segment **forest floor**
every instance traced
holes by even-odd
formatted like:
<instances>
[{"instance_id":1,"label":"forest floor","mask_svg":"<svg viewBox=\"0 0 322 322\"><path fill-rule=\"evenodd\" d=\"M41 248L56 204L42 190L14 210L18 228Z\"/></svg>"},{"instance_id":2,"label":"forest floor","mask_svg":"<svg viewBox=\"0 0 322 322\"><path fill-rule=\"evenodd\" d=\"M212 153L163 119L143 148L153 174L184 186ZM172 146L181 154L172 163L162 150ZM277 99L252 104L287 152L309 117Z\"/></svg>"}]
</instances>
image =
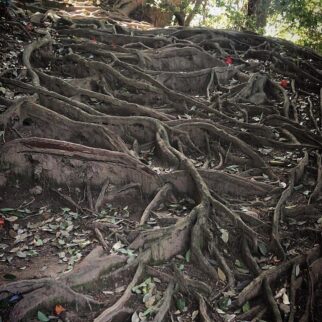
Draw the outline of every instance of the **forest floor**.
<instances>
[{"instance_id":1,"label":"forest floor","mask_svg":"<svg viewBox=\"0 0 322 322\"><path fill-rule=\"evenodd\" d=\"M319 321L322 308L322 97L322 57L310 50L279 39L267 38L253 33L201 28L154 28L147 23L134 21L114 12L101 9L87 2L44 2L26 3L22 10L14 6L14 20L0 19L0 321L93 321L97 322L184 321Z\"/></svg>"}]
</instances>

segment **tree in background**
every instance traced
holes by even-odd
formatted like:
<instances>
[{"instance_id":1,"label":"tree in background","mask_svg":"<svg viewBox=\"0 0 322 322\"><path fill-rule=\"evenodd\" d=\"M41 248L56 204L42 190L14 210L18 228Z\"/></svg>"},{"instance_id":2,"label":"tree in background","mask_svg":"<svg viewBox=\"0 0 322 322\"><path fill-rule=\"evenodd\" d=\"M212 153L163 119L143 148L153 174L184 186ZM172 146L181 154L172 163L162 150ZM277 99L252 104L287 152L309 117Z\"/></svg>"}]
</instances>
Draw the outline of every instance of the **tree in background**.
<instances>
[{"instance_id":1,"label":"tree in background","mask_svg":"<svg viewBox=\"0 0 322 322\"><path fill-rule=\"evenodd\" d=\"M309 46L320 52L322 51L321 38L322 15L320 3L320 0L145 0L109 0L107 4L112 5L114 9L126 16L130 16L135 19L148 21L158 27L161 27L172 24L178 24L183 26L198 25L219 28L229 28L237 30L246 30L256 32L261 34L277 36L288 39L292 37L293 41L299 44Z\"/></svg>"},{"instance_id":2,"label":"tree in background","mask_svg":"<svg viewBox=\"0 0 322 322\"><path fill-rule=\"evenodd\" d=\"M321 33L322 23L322 12L320 4L320 0L225 0L210 0L207 4L207 9L205 10L206 16L201 19L203 25L218 28L229 28L237 30L244 30L253 31L262 34L280 37L287 39L291 39L298 44L308 46L322 53Z\"/></svg>"},{"instance_id":3,"label":"tree in background","mask_svg":"<svg viewBox=\"0 0 322 322\"><path fill-rule=\"evenodd\" d=\"M278 36L285 37L285 33L291 33L296 34L298 39L293 39L299 44L311 47L321 53L322 49L321 35L322 33L322 12L320 0L273 0L270 14L272 22L279 23L280 27L278 32Z\"/></svg>"},{"instance_id":4,"label":"tree in background","mask_svg":"<svg viewBox=\"0 0 322 322\"><path fill-rule=\"evenodd\" d=\"M267 23L267 18L271 1L272 0L249 0L247 4L247 10L246 14L248 19L246 19L246 22L248 22L248 27L252 29L259 30L264 29ZM251 25L249 22L252 22Z\"/></svg>"}]
</instances>

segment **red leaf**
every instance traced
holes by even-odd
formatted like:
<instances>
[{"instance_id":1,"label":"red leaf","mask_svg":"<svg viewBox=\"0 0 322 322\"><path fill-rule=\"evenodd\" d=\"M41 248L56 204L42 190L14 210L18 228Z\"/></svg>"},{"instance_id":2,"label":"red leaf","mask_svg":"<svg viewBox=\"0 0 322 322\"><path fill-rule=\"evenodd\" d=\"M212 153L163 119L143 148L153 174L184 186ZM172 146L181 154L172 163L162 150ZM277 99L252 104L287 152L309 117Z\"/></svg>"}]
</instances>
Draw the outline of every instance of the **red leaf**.
<instances>
[{"instance_id":1,"label":"red leaf","mask_svg":"<svg viewBox=\"0 0 322 322\"><path fill-rule=\"evenodd\" d=\"M0 228L2 228L4 226L5 222L4 218L0 217Z\"/></svg>"},{"instance_id":2,"label":"red leaf","mask_svg":"<svg viewBox=\"0 0 322 322\"><path fill-rule=\"evenodd\" d=\"M289 81L285 79L284 79L282 80L281 80L279 84L280 84L281 87L286 88L288 87Z\"/></svg>"},{"instance_id":3,"label":"red leaf","mask_svg":"<svg viewBox=\"0 0 322 322\"><path fill-rule=\"evenodd\" d=\"M94 36L91 37L91 42L93 43L97 43L96 37Z\"/></svg>"},{"instance_id":4,"label":"red leaf","mask_svg":"<svg viewBox=\"0 0 322 322\"><path fill-rule=\"evenodd\" d=\"M233 63L233 58L231 56L227 56L225 59L225 63L228 65L234 64Z\"/></svg>"},{"instance_id":5,"label":"red leaf","mask_svg":"<svg viewBox=\"0 0 322 322\"><path fill-rule=\"evenodd\" d=\"M26 27L28 31L32 31L33 30L33 26L32 23L29 22L26 26Z\"/></svg>"},{"instance_id":6,"label":"red leaf","mask_svg":"<svg viewBox=\"0 0 322 322\"><path fill-rule=\"evenodd\" d=\"M54 309L54 314L58 316L63 312L65 311L65 309L62 305L58 304L57 303Z\"/></svg>"}]
</instances>

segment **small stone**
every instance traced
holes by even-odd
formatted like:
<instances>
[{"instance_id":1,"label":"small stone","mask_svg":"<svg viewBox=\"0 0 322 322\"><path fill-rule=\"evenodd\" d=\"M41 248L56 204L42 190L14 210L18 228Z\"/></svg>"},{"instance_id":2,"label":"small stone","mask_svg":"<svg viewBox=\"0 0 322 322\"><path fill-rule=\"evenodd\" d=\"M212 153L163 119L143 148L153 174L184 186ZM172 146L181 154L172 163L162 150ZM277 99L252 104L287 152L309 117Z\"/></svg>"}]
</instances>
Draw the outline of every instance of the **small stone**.
<instances>
[{"instance_id":1,"label":"small stone","mask_svg":"<svg viewBox=\"0 0 322 322\"><path fill-rule=\"evenodd\" d=\"M40 186L36 186L28 191L30 192L30 193L34 195L40 195L43 191L42 187Z\"/></svg>"}]
</instances>

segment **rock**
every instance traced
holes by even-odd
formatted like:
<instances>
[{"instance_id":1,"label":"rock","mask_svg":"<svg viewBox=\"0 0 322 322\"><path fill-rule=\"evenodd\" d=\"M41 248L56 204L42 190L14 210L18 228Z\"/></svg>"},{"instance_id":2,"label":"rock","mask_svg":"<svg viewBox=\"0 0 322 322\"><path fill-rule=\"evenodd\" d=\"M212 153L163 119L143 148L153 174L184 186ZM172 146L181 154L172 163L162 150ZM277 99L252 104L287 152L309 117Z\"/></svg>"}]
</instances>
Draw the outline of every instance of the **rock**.
<instances>
[{"instance_id":1,"label":"rock","mask_svg":"<svg viewBox=\"0 0 322 322\"><path fill-rule=\"evenodd\" d=\"M30 193L34 195L39 195L43 192L43 188L42 187L37 185L38 186L36 186L28 191L30 192Z\"/></svg>"}]
</instances>

